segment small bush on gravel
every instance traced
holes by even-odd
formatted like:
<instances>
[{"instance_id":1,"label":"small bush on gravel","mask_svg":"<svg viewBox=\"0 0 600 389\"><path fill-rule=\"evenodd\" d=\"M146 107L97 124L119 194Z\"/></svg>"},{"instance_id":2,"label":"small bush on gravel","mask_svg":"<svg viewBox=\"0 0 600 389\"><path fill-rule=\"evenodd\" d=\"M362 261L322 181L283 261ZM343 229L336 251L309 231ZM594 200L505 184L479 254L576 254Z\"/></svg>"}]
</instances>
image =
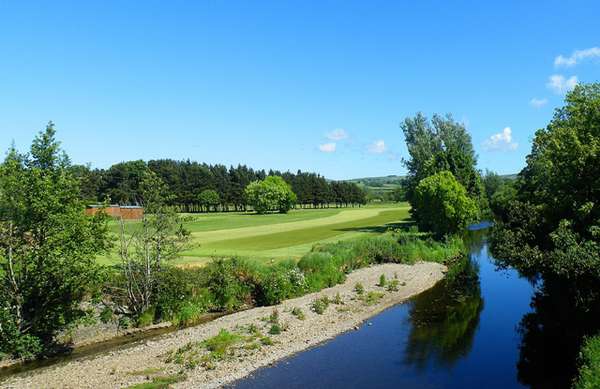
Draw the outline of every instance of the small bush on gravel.
<instances>
[{"instance_id":1,"label":"small bush on gravel","mask_svg":"<svg viewBox=\"0 0 600 389\"><path fill-rule=\"evenodd\" d=\"M399 281L396 279L389 281L387 285L387 290L391 292L394 291L398 291Z\"/></svg>"},{"instance_id":2,"label":"small bush on gravel","mask_svg":"<svg viewBox=\"0 0 600 389\"><path fill-rule=\"evenodd\" d=\"M186 376L182 374L176 374L174 375L153 377L150 383L149 382L133 385L126 388L127 389L163 389L170 388L172 384L184 381L186 378Z\"/></svg>"},{"instance_id":3,"label":"small bush on gravel","mask_svg":"<svg viewBox=\"0 0 600 389\"><path fill-rule=\"evenodd\" d=\"M291 312L297 319L301 320L305 320L305 315L301 308L295 307L294 307Z\"/></svg>"},{"instance_id":4,"label":"small bush on gravel","mask_svg":"<svg viewBox=\"0 0 600 389\"><path fill-rule=\"evenodd\" d=\"M373 305L377 303L384 295L385 294L381 292L371 291L364 295L363 298L363 302L367 305Z\"/></svg>"},{"instance_id":5,"label":"small bush on gravel","mask_svg":"<svg viewBox=\"0 0 600 389\"><path fill-rule=\"evenodd\" d=\"M313 301L311 305L311 309L316 313L320 315L324 313L328 306L329 306L330 302L329 298L326 296L320 298Z\"/></svg>"},{"instance_id":6,"label":"small bush on gravel","mask_svg":"<svg viewBox=\"0 0 600 389\"><path fill-rule=\"evenodd\" d=\"M379 280L378 284L376 284L380 287L385 287L386 283L386 278L384 274L381 274Z\"/></svg>"},{"instance_id":7,"label":"small bush on gravel","mask_svg":"<svg viewBox=\"0 0 600 389\"><path fill-rule=\"evenodd\" d=\"M334 297L331 302L336 305L343 305L344 303L342 298L339 292L334 296Z\"/></svg>"},{"instance_id":8,"label":"small bush on gravel","mask_svg":"<svg viewBox=\"0 0 600 389\"><path fill-rule=\"evenodd\" d=\"M280 325L278 324L272 324L271 329L270 327L269 334L272 335L279 335L282 331L282 329Z\"/></svg>"},{"instance_id":9,"label":"small bush on gravel","mask_svg":"<svg viewBox=\"0 0 600 389\"><path fill-rule=\"evenodd\" d=\"M361 295L363 295L365 290L364 289L364 285L363 287L362 283L359 282L355 284L354 289L355 293L360 296Z\"/></svg>"}]
</instances>

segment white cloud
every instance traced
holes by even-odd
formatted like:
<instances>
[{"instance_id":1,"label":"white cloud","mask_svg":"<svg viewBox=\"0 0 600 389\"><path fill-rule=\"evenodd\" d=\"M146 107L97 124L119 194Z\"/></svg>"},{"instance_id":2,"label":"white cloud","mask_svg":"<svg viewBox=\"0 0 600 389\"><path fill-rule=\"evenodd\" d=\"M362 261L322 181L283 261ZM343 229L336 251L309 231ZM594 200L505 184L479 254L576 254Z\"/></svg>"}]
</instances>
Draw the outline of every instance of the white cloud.
<instances>
[{"instance_id":1,"label":"white cloud","mask_svg":"<svg viewBox=\"0 0 600 389\"><path fill-rule=\"evenodd\" d=\"M368 146L368 150L370 153L377 154L383 154L387 149L384 140L376 140Z\"/></svg>"},{"instance_id":2,"label":"white cloud","mask_svg":"<svg viewBox=\"0 0 600 389\"><path fill-rule=\"evenodd\" d=\"M548 81L546 85L549 89L558 94L563 94L571 90L575 87L578 82L577 76L573 76L566 78L562 75L555 74L555 75L550 76Z\"/></svg>"},{"instance_id":3,"label":"white cloud","mask_svg":"<svg viewBox=\"0 0 600 389\"><path fill-rule=\"evenodd\" d=\"M494 134L489 138L485 141L483 145L485 150L490 151L503 151L514 150L518 147L518 143L513 142L512 135L512 131L510 127L505 127L501 132Z\"/></svg>"},{"instance_id":4,"label":"white cloud","mask_svg":"<svg viewBox=\"0 0 600 389\"><path fill-rule=\"evenodd\" d=\"M332 153L336 151L336 143L332 142L330 143L320 144L318 147L321 152L330 153Z\"/></svg>"},{"instance_id":5,"label":"white cloud","mask_svg":"<svg viewBox=\"0 0 600 389\"><path fill-rule=\"evenodd\" d=\"M548 102L549 101L545 98L540 98L542 99L536 98L532 98L530 101L530 105L535 108L540 108L547 104Z\"/></svg>"},{"instance_id":6,"label":"white cloud","mask_svg":"<svg viewBox=\"0 0 600 389\"><path fill-rule=\"evenodd\" d=\"M343 140L348 138L348 134L345 129L341 128L338 128L326 134L326 136L329 140L338 141Z\"/></svg>"},{"instance_id":7,"label":"white cloud","mask_svg":"<svg viewBox=\"0 0 600 389\"><path fill-rule=\"evenodd\" d=\"M593 47L588 49L580 50L576 50L568 57L561 55L557 56L554 61L554 65L557 67L562 66L568 67L573 66L585 59L592 58L600 58L600 47Z\"/></svg>"}]
</instances>

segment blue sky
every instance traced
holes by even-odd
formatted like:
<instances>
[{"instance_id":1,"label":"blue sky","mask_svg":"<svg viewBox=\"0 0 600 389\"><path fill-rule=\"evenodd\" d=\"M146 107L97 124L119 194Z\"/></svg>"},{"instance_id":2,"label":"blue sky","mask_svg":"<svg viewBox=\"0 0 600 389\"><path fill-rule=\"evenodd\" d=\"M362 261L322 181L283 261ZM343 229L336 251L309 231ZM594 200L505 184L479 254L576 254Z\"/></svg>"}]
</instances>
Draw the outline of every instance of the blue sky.
<instances>
[{"instance_id":1,"label":"blue sky","mask_svg":"<svg viewBox=\"0 0 600 389\"><path fill-rule=\"evenodd\" d=\"M416 112L450 114L467 125L479 157L479 166L508 174L522 169L534 131L550 121L554 108L561 105L563 93L576 83L600 80L600 3L592 1L437 2L321 1L239 1L51 2L1 1L0 10L0 146L6 150L13 140L21 150L27 148L33 136L51 119L56 123L59 138L74 162L106 167L121 160L163 158L190 159L204 162L230 164L245 163L253 167L315 171L335 179L405 173L401 158L407 155L399 122Z\"/></svg>"}]
</instances>

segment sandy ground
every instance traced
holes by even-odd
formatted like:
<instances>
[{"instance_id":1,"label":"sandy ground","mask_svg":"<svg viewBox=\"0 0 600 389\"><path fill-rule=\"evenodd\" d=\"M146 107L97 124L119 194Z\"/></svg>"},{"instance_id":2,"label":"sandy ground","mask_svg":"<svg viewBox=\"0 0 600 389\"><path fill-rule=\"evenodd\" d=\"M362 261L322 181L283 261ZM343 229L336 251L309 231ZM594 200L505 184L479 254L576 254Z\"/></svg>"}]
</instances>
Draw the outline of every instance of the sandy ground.
<instances>
[{"instance_id":1,"label":"sandy ground","mask_svg":"<svg viewBox=\"0 0 600 389\"><path fill-rule=\"evenodd\" d=\"M431 287L443 278L446 267L435 263L419 263L415 265L386 264L358 270L350 274L345 283L319 292L283 302L277 306L256 308L226 316L205 324L175 332L154 340L149 340L137 346L105 353L90 359L85 359L38 370L25 376L17 376L0 383L0 388L122 388L138 383L149 382L153 377L184 373L185 380L174 385L179 388L215 388L247 376L255 370L330 339L343 332L351 330L370 317ZM218 334L221 328L242 334L245 326L253 325L266 335L271 325L265 320L275 308L279 314L279 321L285 329L280 335L269 335L275 344L262 346L258 349L236 348L233 355L214 363L211 370L201 365L190 369L177 364L165 362L170 354L181 347L198 342ZM323 296L334 297L339 293L344 304L331 304L322 315L311 311L311 305L314 300ZM370 306L353 291L357 281L364 285L365 294L373 290L384 294ZM381 273L389 280L397 278L400 284L396 292L377 286ZM294 307L301 308L305 315L305 320L300 320L290 312ZM199 351L206 352L201 346L196 346Z\"/></svg>"}]
</instances>

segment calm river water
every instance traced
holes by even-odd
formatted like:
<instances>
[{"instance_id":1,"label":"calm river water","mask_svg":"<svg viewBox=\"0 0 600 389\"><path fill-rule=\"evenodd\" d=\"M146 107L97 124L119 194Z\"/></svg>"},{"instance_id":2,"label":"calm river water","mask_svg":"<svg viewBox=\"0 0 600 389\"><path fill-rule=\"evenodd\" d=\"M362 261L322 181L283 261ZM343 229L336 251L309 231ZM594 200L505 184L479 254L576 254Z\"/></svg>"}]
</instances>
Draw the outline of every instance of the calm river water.
<instances>
[{"instance_id":1,"label":"calm river water","mask_svg":"<svg viewBox=\"0 0 600 389\"><path fill-rule=\"evenodd\" d=\"M571 370L559 368L543 371L553 364L547 361L562 359L555 347L543 349L544 342L531 341L532 333L537 333L538 322L533 301L540 298L540 290L512 270L498 270L489 252L484 233L474 231L469 258L459 275L442 282L408 302L387 310L362 325L359 330L346 333L328 342L258 371L252 376L233 384L235 388L431 388L561 388L569 386Z\"/></svg>"}]
</instances>

